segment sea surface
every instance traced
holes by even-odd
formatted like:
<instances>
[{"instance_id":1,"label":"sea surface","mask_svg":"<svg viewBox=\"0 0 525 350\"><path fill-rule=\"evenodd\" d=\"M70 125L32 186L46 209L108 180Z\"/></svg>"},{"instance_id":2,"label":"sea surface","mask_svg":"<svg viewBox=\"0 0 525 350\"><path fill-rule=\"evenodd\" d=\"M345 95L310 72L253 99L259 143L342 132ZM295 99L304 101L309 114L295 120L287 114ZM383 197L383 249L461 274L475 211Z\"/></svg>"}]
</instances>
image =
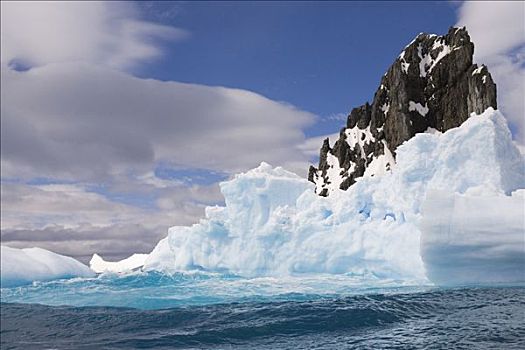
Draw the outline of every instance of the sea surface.
<instances>
[{"instance_id":1,"label":"sea surface","mask_svg":"<svg viewBox=\"0 0 525 350\"><path fill-rule=\"evenodd\" d=\"M126 276L104 275L97 278L34 283L28 286L1 289L1 349L174 349L433 349L525 349L525 286L467 287L444 288L365 276L311 276L296 278L242 278L230 275L195 273L170 275L138 273Z\"/></svg>"}]
</instances>

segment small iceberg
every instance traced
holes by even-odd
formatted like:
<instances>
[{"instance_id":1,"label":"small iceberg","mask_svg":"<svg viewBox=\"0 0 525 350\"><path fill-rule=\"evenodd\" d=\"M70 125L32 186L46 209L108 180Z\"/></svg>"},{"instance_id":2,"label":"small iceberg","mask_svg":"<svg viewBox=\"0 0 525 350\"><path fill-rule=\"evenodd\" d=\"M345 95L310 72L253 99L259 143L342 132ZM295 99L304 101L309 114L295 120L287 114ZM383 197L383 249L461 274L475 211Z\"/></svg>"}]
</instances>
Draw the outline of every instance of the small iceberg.
<instances>
[{"instance_id":1,"label":"small iceberg","mask_svg":"<svg viewBox=\"0 0 525 350\"><path fill-rule=\"evenodd\" d=\"M34 281L46 281L78 277L94 277L95 273L90 268L73 258L54 253L45 249L37 248L32 248L18 249L5 246L1 246L1 276L0 283L2 288L9 287L14 287L31 283Z\"/></svg>"},{"instance_id":2,"label":"small iceberg","mask_svg":"<svg viewBox=\"0 0 525 350\"><path fill-rule=\"evenodd\" d=\"M130 272L137 269L141 268L144 264L149 254L134 254L127 258L116 262L112 262L106 261L101 257L95 253L90 261L90 267L94 272L99 273L121 273Z\"/></svg>"}]
</instances>

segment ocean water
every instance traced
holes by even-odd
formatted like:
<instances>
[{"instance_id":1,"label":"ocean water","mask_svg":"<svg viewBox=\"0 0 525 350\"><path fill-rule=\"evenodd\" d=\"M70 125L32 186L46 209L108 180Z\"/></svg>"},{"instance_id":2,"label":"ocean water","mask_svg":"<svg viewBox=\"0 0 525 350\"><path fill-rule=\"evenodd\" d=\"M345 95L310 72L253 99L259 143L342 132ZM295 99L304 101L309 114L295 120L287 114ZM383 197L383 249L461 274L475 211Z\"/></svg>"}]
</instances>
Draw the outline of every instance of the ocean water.
<instances>
[{"instance_id":1,"label":"ocean water","mask_svg":"<svg viewBox=\"0 0 525 350\"><path fill-rule=\"evenodd\" d=\"M126 276L104 275L97 278L47 282L1 290L1 349L142 349L146 348L231 349L396 349L525 349L525 286L442 288L365 276L318 276L259 278L247 279L229 275L196 273L170 275L138 273Z\"/></svg>"}]
</instances>

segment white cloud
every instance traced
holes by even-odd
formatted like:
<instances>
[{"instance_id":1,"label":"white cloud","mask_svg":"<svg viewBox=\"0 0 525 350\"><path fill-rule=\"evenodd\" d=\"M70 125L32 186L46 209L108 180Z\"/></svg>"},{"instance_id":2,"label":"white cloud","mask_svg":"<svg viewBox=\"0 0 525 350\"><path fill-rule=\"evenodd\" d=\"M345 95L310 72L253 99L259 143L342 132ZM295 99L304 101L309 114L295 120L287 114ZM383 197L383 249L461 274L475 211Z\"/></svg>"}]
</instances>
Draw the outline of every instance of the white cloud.
<instances>
[{"instance_id":1,"label":"white cloud","mask_svg":"<svg viewBox=\"0 0 525 350\"><path fill-rule=\"evenodd\" d=\"M265 161L305 174L312 151L320 146L316 140L306 140L302 130L313 123L314 115L282 102L273 101L255 93L243 90L136 78L125 71L162 55L160 40L179 40L188 35L186 31L141 20L132 2L1 2L1 178L24 180L40 177L71 181L70 185L30 185L2 181L1 214L1 242L17 247L38 246L65 254L83 258L95 252L115 258L134 252L148 252L170 226L190 224L202 217L204 205L222 201L217 186L190 186L182 181L161 179L155 176L154 170L160 163L188 168L203 168L229 173L245 170ZM152 207L146 209L111 198L113 193L153 199ZM7 67L13 60L31 67L29 71L19 72ZM105 195L88 191L93 184L105 186Z\"/></svg>"},{"instance_id":2,"label":"white cloud","mask_svg":"<svg viewBox=\"0 0 525 350\"><path fill-rule=\"evenodd\" d=\"M506 54L511 50L524 44L525 36L525 3L513 1L487 1L485 2L465 1L459 9L459 15L458 24L466 26L475 43L475 55L477 59L482 59L496 55Z\"/></svg>"},{"instance_id":3,"label":"white cloud","mask_svg":"<svg viewBox=\"0 0 525 350\"><path fill-rule=\"evenodd\" d=\"M305 139L302 129L314 122L314 116L287 104L273 101L255 93L243 90L135 78L127 74L103 67L76 63L50 64L23 72L18 72L2 67L2 109L1 146L3 176L28 178L36 175L61 179L99 181L129 172L148 173L161 161L189 168L204 168L232 173L256 166L263 160L276 165L285 165L292 161L303 161L306 167L307 157L295 148Z\"/></svg>"},{"instance_id":4,"label":"white cloud","mask_svg":"<svg viewBox=\"0 0 525 350\"><path fill-rule=\"evenodd\" d=\"M497 85L498 101L498 108L502 110L509 122L518 142L525 144L525 3L518 1L471 1L465 1L459 9L457 25L466 26L475 45L475 62L487 64L492 75Z\"/></svg>"},{"instance_id":5,"label":"white cloud","mask_svg":"<svg viewBox=\"0 0 525 350\"><path fill-rule=\"evenodd\" d=\"M339 133L330 134L313 137L306 139L298 148L305 154L309 156L311 160L317 161L320 153L320 149L325 139L329 138L330 145L333 146L335 142L339 139Z\"/></svg>"},{"instance_id":6,"label":"white cloud","mask_svg":"<svg viewBox=\"0 0 525 350\"><path fill-rule=\"evenodd\" d=\"M157 56L162 50L156 38L175 40L185 35L183 30L141 20L135 4L127 2L2 2L2 151L2 176L29 178L35 176L77 180L105 181L124 173L142 176L151 172L157 162L163 161L177 166L207 168L224 172L235 172L255 166L262 160L297 170L307 166L308 157L297 148L304 140L303 129L313 122L314 116L287 104L270 100L258 94L243 90L136 78L119 70ZM13 71L5 64L17 59L33 66L31 70L24 72Z\"/></svg>"},{"instance_id":7,"label":"white cloud","mask_svg":"<svg viewBox=\"0 0 525 350\"><path fill-rule=\"evenodd\" d=\"M348 114L339 112L340 113L333 113L323 117L322 118L323 121L333 121L342 122L346 123L348 116Z\"/></svg>"},{"instance_id":8,"label":"white cloud","mask_svg":"<svg viewBox=\"0 0 525 350\"><path fill-rule=\"evenodd\" d=\"M187 225L195 222L203 215L205 205L211 205L223 201L217 186L172 186L157 193L156 207L145 209L112 201L103 195L89 191L87 187L82 185L34 185L2 183L1 212L1 236L2 244L18 247L38 246L69 255L86 258L95 252L108 256L121 258L135 252L150 252L159 239L166 236L168 227L176 224Z\"/></svg>"},{"instance_id":9,"label":"white cloud","mask_svg":"<svg viewBox=\"0 0 525 350\"><path fill-rule=\"evenodd\" d=\"M189 35L185 30L140 20L138 13L131 2L62 1L53 2L41 1L2 1L1 6L1 61L5 64L15 60L30 66L38 66L50 63L73 61L84 61L122 69L130 68L139 63L159 57L163 52L157 42L161 40L181 40Z\"/></svg>"}]
</instances>

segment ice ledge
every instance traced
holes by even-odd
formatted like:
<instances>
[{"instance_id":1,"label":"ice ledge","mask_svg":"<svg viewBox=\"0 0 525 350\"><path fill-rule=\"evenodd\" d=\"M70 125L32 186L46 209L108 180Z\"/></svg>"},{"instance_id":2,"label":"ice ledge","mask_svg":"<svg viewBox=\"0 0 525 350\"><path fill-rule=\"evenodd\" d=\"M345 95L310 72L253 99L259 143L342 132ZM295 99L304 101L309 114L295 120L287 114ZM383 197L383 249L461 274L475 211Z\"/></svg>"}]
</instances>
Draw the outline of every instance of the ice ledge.
<instances>
[{"instance_id":1,"label":"ice ledge","mask_svg":"<svg viewBox=\"0 0 525 350\"><path fill-rule=\"evenodd\" d=\"M141 268L144 264L149 254L134 254L127 258L116 262L112 262L106 261L101 257L95 253L90 261L90 268L97 273L121 273L130 272L137 269Z\"/></svg>"}]
</instances>

